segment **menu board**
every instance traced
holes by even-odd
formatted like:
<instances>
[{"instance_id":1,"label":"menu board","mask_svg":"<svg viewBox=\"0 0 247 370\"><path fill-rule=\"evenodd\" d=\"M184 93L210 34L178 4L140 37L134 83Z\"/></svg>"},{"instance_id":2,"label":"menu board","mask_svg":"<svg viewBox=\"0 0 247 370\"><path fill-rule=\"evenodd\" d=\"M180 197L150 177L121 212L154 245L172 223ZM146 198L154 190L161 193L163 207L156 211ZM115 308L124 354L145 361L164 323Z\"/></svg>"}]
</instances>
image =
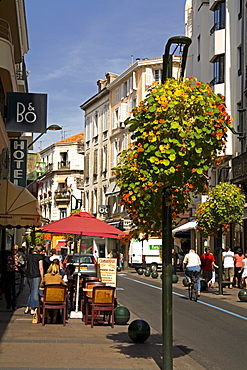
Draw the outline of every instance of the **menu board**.
<instances>
[{"instance_id":1,"label":"menu board","mask_svg":"<svg viewBox=\"0 0 247 370\"><path fill-rule=\"evenodd\" d=\"M105 283L107 284L105 285L116 287L116 283L117 263L117 259L115 258L98 258L99 272L101 281Z\"/></svg>"}]
</instances>

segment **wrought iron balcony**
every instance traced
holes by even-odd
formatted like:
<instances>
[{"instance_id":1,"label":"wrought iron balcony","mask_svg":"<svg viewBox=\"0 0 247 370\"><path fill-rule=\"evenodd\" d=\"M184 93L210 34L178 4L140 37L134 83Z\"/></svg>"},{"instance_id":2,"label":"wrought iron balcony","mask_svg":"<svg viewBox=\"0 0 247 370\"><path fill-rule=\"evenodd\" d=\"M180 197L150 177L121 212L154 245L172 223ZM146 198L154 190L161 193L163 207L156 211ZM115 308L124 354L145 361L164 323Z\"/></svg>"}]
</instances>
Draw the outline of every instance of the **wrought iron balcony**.
<instances>
[{"instance_id":1,"label":"wrought iron balcony","mask_svg":"<svg viewBox=\"0 0 247 370\"><path fill-rule=\"evenodd\" d=\"M58 162L58 169L70 169L70 162L66 161L60 161L62 162Z\"/></svg>"},{"instance_id":2,"label":"wrought iron balcony","mask_svg":"<svg viewBox=\"0 0 247 370\"><path fill-rule=\"evenodd\" d=\"M245 152L240 155L232 159L232 173L233 177L232 181L235 183L242 183L247 181L247 152Z\"/></svg>"}]
</instances>

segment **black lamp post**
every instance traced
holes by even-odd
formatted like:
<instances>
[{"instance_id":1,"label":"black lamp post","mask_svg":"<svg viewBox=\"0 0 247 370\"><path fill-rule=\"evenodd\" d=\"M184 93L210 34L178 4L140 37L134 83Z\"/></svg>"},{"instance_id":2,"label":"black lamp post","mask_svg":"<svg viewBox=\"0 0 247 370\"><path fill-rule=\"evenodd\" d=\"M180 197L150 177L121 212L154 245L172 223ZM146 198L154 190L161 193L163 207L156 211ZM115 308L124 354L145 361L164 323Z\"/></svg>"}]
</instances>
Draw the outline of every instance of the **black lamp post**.
<instances>
[{"instance_id":1,"label":"black lamp post","mask_svg":"<svg viewBox=\"0 0 247 370\"><path fill-rule=\"evenodd\" d=\"M163 370L173 370L173 355L172 351L173 343L172 308L172 265L171 263L172 259L171 252L173 247L172 230L172 210L170 205L167 205L171 197L170 189L166 188L163 190L162 203L162 273L163 277L162 282L162 321L163 343ZM184 74L188 49L191 43L191 39L184 36L174 36L168 40L163 58L162 84L164 84L166 79L172 76L172 56L169 51L172 44L176 44L177 45L173 53L179 46L182 50L181 72L179 76L184 77Z\"/></svg>"},{"instance_id":2,"label":"black lamp post","mask_svg":"<svg viewBox=\"0 0 247 370\"><path fill-rule=\"evenodd\" d=\"M47 133L48 130L54 131L58 130L62 130L62 127L58 125L54 124L49 126L46 129L46 131L37 136L33 142L32 142L28 145L28 149L30 149L31 146L38 140L46 133Z\"/></svg>"}]
</instances>

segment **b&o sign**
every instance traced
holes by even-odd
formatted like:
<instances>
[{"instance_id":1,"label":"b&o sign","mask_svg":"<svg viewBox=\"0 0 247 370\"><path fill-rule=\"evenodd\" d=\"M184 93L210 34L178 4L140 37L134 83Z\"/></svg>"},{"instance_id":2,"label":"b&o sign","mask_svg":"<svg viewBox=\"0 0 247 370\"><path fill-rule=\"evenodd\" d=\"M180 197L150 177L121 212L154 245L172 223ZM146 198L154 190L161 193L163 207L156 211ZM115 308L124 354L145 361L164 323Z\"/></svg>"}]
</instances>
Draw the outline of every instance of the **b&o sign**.
<instances>
[{"instance_id":1,"label":"b&o sign","mask_svg":"<svg viewBox=\"0 0 247 370\"><path fill-rule=\"evenodd\" d=\"M27 158L27 140L19 140L11 139L10 142L11 159L10 168L10 181L14 183L14 184L22 187L26 187L26 180Z\"/></svg>"},{"instance_id":2,"label":"b&o sign","mask_svg":"<svg viewBox=\"0 0 247 370\"><path fill-rule=\"evenodd\" d=\"M47 114L47 94L20 93L10 92L7 95L7 111L6 128L7 132L34 132L41 133L46 132Z\"/></svg>"},{"instance_id":3,"label":"b&o sign","mask_svg":"<svg viewBox=\"0 0 247 370\"><path fill-rule=\"evenodd\" d=\"M98 209L99 214L106 215L109 213L110 209L111 208L107 205L100 205L99 204Z\"/></svg>"}]
</instances>

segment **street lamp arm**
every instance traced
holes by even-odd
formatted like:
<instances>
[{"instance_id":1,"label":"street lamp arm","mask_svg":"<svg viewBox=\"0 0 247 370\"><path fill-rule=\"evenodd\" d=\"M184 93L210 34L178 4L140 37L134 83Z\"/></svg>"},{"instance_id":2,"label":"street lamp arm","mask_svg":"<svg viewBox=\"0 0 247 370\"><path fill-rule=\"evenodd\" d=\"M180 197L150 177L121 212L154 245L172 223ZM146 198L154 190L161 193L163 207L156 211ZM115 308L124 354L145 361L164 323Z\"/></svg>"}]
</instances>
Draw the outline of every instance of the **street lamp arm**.
<instances>
[{"instance_id":1,"label":"street lamp arm","mask_svg":"<svg viewBox=\"0 0 247 370\"><path fill-rule=\"evenodd\" d=\"M28 149L38 140L48 131L44 131L46 132L42 133L35 138L35 140L28 145Z\"/></svg>"},{"instance_id":2,"label":"street lamp arm","mask_svg":"<svg viewBox=\"0 0 247 370\"><path fill-rule=\"evenodd\" d=\"M38 140L46 133L47 133L48 130L54 131L57 130L62 130L62 126L61 128L59 125L54 124L52 125L51 125L47 127L45 132L42 133L35 138L33 142L32 142L28 145L28 149Z\"/></svg>"}]
</instances>

